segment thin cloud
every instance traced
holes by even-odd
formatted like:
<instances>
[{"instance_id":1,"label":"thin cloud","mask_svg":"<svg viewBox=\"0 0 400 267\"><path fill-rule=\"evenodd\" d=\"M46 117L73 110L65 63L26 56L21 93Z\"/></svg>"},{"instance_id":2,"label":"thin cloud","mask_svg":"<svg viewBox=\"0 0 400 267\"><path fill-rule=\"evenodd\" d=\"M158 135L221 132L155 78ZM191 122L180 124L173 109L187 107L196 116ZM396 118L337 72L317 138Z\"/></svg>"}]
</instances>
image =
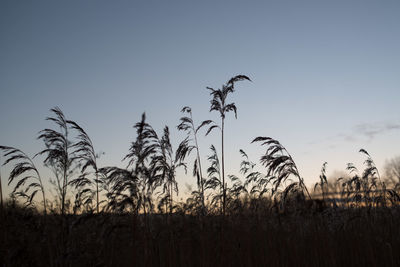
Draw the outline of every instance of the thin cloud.
<instances>
[{"instance_id":1,"label":"thin cloud","mask_svg":"<svg viewBox=\"0 0 400 267\"><path fill-rule=\"evenodd\" d=\"M384 134L395 130L399 130L400 128L400 124L398 123L379 123L375 124L369 123L362 123L364 124L359 124L354 127L354 130L355 134L364 136L368 138L370 140L374 139L376 136Z\"/></svg>"},{"instance_id":2,"label":"thin cloud","mask_svg":"<svg viewBox=\"0 0 400 267\"><path fill-rule=\"evenodd\" d=\"M384 123L363 123L355 125L350 133L340 133L335 136L327 139L332 141L339 140L352 143L359 141L361 139L367 138L369 142L370 141L380 135L382 135L393 131L400 130L400 123L388 122Z\"/></svg>"},{"instance_id":3,"label":"thin cloud","mask_svg":"<svg viewBox=\"0 0 400 267\"><path fill-rule=\"evenodd\" d=\"M337 136L345 141L349 142L353 142L357 141L357 139L354 135L348 134L340 134Z\"/></svg>"}]
</instances>

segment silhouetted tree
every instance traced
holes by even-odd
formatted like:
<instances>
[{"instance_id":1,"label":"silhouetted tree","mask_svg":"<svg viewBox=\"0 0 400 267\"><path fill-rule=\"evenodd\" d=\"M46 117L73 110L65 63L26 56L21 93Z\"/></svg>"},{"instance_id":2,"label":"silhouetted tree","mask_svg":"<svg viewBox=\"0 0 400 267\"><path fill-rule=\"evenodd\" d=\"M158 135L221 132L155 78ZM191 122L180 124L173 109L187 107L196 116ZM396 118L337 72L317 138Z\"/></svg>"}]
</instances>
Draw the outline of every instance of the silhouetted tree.
<instances>
[{"instance_id":1,"label":"silhouetted tree","mask_svg":"<svg viewBox=\"0 0 400 267\"><path fill-rule=\"evenodd\" d=\"M384 170L385 178L386 182L390 184L397 189L399 189L400 187L400 156L398 156L386 162L384 166Z\"/></svg>"}]
</instances>

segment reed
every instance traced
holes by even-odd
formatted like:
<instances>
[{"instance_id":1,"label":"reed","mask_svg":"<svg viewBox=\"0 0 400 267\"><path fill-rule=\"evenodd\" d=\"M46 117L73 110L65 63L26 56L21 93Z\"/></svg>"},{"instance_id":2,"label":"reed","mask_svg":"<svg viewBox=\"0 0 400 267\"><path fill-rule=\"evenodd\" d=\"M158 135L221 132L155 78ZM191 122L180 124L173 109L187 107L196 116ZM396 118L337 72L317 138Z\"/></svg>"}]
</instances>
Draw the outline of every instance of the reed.
<instances>
[{"instance_id":1,"label":"reed","mask_svg":"<svg viewBox=\"0 0 400 267\"><path fill-rule=\"evenodd\" d=\"M38 138L44 142L45 148L31 158L21 150L8 146L0 146L5 161L3 165L13 164L8 177L8 185L13 187L11 196L5 201L0 222L0 261L6 266L240 266L342 266L381 265L396 266L400 264L400 257L397 252L400 248L400 205L398 167L393 160L382 176L370 154L364 149L359 150L365 161L360 169L350 162L346 168L348 175L327 179L327 161L322 166L319 180L310 193L293 157L277 139L260 136L252 140L266 149L259 159L260 167L252 161L244 150L238 150L242 158L238 175L229 174L225 169L224 140L224 126L227 113L232 112L237 115L236 104L227 102L227 97L234 92L236 82L250 79L242 74L232 78L219 89L208 88L212 97L210 111L216 111L220 116L220 125L208 119L198 125L194 123L191 107L185 106L177 130L186 132L186 136L174 150L169 126L165 126L161 135L147 122L145 112L134 126L136 136L123 160L126 164L125 168L111 166L101 167L96 163L99 156L88 133L74 121L68 120L59 108L53 108L47 120L55 124L55 128L40 130ZM201 161L198 132L207 126L206 136L214 129L221 129L221 151L211 144L207 161ZM198 186L189 192L187 199L177 199L179 187L175 175L180 168L186 172L189 163ZM45 184L33 160L37 156L44 156L43 164L54 172L50 179L56 187L59 199L47 199ZM43 213L37 208L42 194ZM194 162L190 162L190 152L195 152ZM71 198L74 204L72 214L69 204ZM3 190L0 178L0 199Z\"/></svg>"}]
</instances>

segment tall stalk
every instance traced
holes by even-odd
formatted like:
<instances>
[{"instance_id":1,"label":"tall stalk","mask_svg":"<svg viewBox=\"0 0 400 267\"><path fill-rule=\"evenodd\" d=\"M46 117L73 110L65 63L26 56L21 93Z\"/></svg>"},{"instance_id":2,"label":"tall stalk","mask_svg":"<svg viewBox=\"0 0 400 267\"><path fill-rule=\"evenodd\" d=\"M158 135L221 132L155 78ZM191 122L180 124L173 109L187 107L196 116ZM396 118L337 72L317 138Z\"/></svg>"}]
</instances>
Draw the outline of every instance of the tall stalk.
<instances>
[{"instance_id":1,"label":"tall stalk","mask_svg":"<svg viewBox=\"0 0 400 267\"><path fill-rule=\"evenodd\" d=\"M2 210L3 208L3 197L2 188L1 173L1 166L0 168L0 206ZM0 167L1 165L1 156L0 158Z\"/></svg>"},{"instance_id":2,"label":"tall stalk","mask_svg":"<svg viewBox=\"0 0 400 267\"><path fill-rule=\"evenodd\" d=\"M49 129L45 129L39 132L38 139L42 139L44 141L46 148L34 156L45 154L46 156L44 164L48 166L52 166L57 169L62 173L61 201L61 214L64 215L65 213L65 209L67 190L69 180L69 176L72 172L70 168L75 158L70 154L70 149L72 145L69 139L68 124L62 111L57 107L50 110L56 115L53 117L47 117L46 120L53 121L60 127L60 131Z\"/></svg>"},{"instance_id":3,"label":"tall stalk","mask_svg":"<svg viewBox=\"0 0 400 267\"><path fill-rule=\"evenodd\" d=\"M225 180L224 143L224 128L226 113L233 111L235 114L235 118L237 118L237 109L235 104L231 103L227 104L226 99L229 94L234 92L234 87L235 83L239 81L245 80L252 81L247 76L243 75L237 75L229 80L226 84L223 85L221 89L215 89L208 87L206 88L209 90L212 97L211 103L210 112L214 110L220 113L221 121L221 125L212 125L208 130L206 134L207 135L215 128L219 128L221 131L221 142L222 178L223 200L223 215L225 215L226 209L226 187Z\"/></svg>"},{"instance_id":4,"label":"tall stalk","mask_svg":"<svg viewBox=\"0 0 400 267\"><path fill-rule=\"evenodd\" d=\"M172 145L170 141L170 137L169 128L165 125L163 136L158 140L157 149L157 155L153 159L155 166L154 170L156 174L155 176L158 181L164 184L163 192L168 194L170 205L170 212L172 215L173 209L173 194L174 190L178 195L178 185L176 181L176 171L179 167L183 167L186 172L186 164L182 162L181 158L177 152L173 150Z\"/></svg>"},{"instance_id":5,"label":"tall stalk","mask_svg":"<svg viewBox=\"0 0 400 267\"><path fill-rule=\"evenodd\" d=\"M67 121L72 127L74 129L78 131L78 142L73 145L75 149L73 153L77 159L83 163L81 170L83 176L75 180L78 181L77 185L79 185L79 179L84 181L83 185L88 184L92 184L92 182L85 177L86 175L85 171L89 167L93 168L95 178L94 180L95 184L96 204L96 212L99 213L99 184L102 180L99 180L99 170L97 164L97 159L99 155L95 153L94 147L92 141L88 135L76 122L72 121Z\"/></svg>"},{"instance_id":6,"label":"tall stalk","mask_svg":"<svg viewBox=\"0 0 400 267\"><path fill-rule=\"evenodd\" d=\"M107 196L110 200L108 206L115 210L117 207L121 212L130 206L137 215L142 207L147 214L146 207L148 203L148 211L151 212L152 208L151 199L155 182L152 159L156 154L158 138L152 127L146 121L145 113L143 113L141 120L134 125L137 135L136 140L132 142L128 153L123 160L129 160L127 168L123 169L115 167L106 167L99 170L99 172L104 174L107 178L107 186L111 189Z\"/></svg>"},{"instance_id":7,"label":"tall stalk","mask_svg":"<svg viewBox=\"0 0 400 267\"><path fill-rule=\"evenodd\" d=\"M223 207L221 199L222 199L223 194L221 178L220 162L218 156L216 148L212 144L210 148L212 153L208 158L207 158L211 164L211 166L207 169L208 179L205 184L205 190L210 189L215 190L219 187L220 192L212 197L211 203L210 203L212 207L217 205L215 204L219 203L220 205L219 209L221 213L223 208Z\"/></svg>"},{"instance_id":8,"label":"tall stalk","mask_svg":"<svg viewBox=\"0 0 400 267\"><path fill-rule=\"evenodd\" d=\"M151 161L152 157L155 156L156 151L157 135L153 128L146 121L145 112L142 115L141 121L135 124L134 128L136 129L137 135L135 142L132 142L128 155L123 159L129 159L128 167L133 166L134 167L132 171L137 180L138 194L138 201L146 215L146 205L149 205L149 214L152 209L152 194L155 181L154 177L153 164Z\"/></svg>"},{"instance_id":9,"label":"tall stalk","mask_svg":"<svg viewBox=\"0 0 400 267\"><path fill-rule=\"evenodd\" d=\"M324 192L328 189L328 183L326 175L327 162L326 162L322 165L321 172L321 173L319 177L320 179L320 181L315 184L314 189L314 193L319 185L320 189L321 187L322 198L324 202L325 200L325 193L327 193L328 192Z\"/></svg>"},{"instance_id":10,"label":"tall stalk","mask_svg":"<svg viewBox=\"0 0 400 267\"><path fill-rule=\"evenodd\" d=\"M178 146L177 154L182 162L191 152L194 148L196 151L196 160L194 161L193 172L193 176L197 177L197 182L199 193L200 191L203 212L205 208L204 189L204 178L202 172L200 153L198 143L197 134L200 129L204 126L209 124L213 121L209 120L204 121L196 128L193 120L192 111L190 107L186 106L180 111L184 113L189 113L189 117L184 116L180 119L181 123L177 126L178 130L185 131L187 132L188 137L180 143L179 148ZM193 144L189 141L194 141L194 144ZM192 137L194 139L189 139Z\"/></svg>"},{"instance_id":11,"label":"tall stalk","mask_svg":"<svg viewBox=\"0 0 400 267\"><path fill-rule=\"evenodd\" d=\"M222 158L221 156L222 162L222 180L223 198L223 215L225 215L226 211L226 187L225 180L224 155L224 116L222 119L221 136Z\"/></svg>"}]
</instances>

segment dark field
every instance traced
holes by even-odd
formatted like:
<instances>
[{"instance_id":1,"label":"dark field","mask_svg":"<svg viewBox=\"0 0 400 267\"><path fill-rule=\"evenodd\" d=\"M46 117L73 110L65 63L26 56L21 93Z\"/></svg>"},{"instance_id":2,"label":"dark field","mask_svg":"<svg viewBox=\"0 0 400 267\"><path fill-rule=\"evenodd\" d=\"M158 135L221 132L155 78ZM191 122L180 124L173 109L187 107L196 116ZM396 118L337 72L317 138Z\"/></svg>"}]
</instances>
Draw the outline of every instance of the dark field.
<instances>
[{"instance_id":1,"label":"dark field","mask_svg":"<svg viewBox=\"0 0 400 267\"><path fill-rule=\"evenodd\" d=\"M300 207L287 213L277 212L268 212L264 214L252 214L248 211L238 214L226 216L196 216L180 214L143 216L107 214L73 215L62 217L58 215L39 215L29 210L10 207L3 211L1 223L0 259L3 266L400 266L400 233L399 229L400 211L399 207L347 209L326 208L322 210Z\"/></svg>"}]
</instances>

